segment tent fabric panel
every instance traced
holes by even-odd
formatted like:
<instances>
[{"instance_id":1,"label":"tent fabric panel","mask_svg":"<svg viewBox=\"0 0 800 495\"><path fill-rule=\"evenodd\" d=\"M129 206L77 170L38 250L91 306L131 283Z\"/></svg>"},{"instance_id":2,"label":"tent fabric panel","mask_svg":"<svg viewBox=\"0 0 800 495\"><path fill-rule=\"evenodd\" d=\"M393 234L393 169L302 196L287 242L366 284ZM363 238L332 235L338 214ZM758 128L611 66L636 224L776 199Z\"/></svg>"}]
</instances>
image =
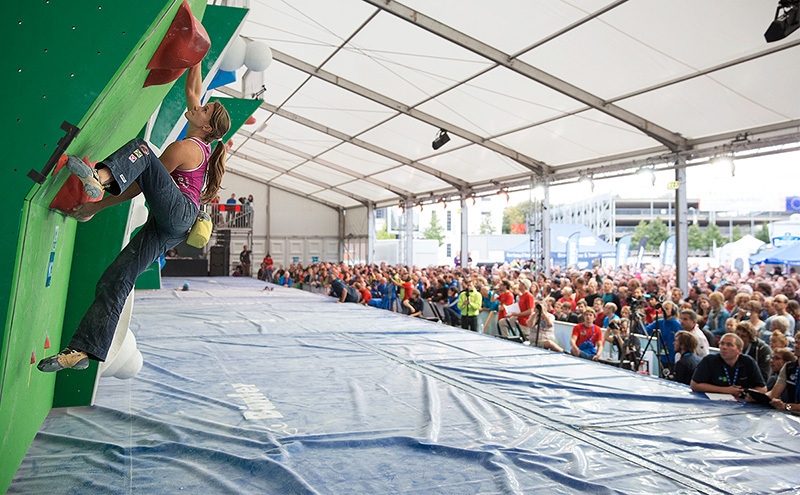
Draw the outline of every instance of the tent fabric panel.
<instances>
[{"instance_id":1,"label":"tent fabric panel","mask_svg":"<svg viewBox=\"0 0 800 495\"><path fill-rule=\"evenodd\" d=\"M418 28L388 13L381 12L352 38L345 49L338 52L327 62L323 68L357 84L379 90L381 94L400 101L416 103L450 87L453 83L491 65L488 61L433 34Z\"/></svg>"},{"instance_id":2,"label":"tent fabric panel","mask_svg":"<svg viewBox=\"0 0 800 495\"><path fill-rule=\"evenodd\" d=\"M324 62L341 42L349 37L376 9L359 0L343 0L335 2L321 2L314 0L293 0L290 4L280 0L260 0L256 2L249 2L249 12L241 34L256 40L264 41L279 50L317 66Z\"/></svg>"},{"instance_id":3,"label":"tent fabric panel","mask_svg":"<svg viewBox=\"0 0 800 495\"><path fill-rule=\"evenodd\" d=\"M319 181L335 186L354 180L353 176L346 174L314 162L307 162L293 169L292 171L313 179Z\"/></svg>"},{"instance_id":4,"label":"tent fabric panel","mask_svg":"<svg viewBox=\"0 0 800 495\"><path fill-rule=\"evenodd\" d=\"M548 164L552 166L588 159L603 154L615 154L626 150L652 148L657 142L631 126L620 122L596 110L590 110L498 138L497 141L530 156L537 156Z\"/></svg>"},{"instance_id":5,"label":"tent fabric panel","mask_svg":"<svg viewBox=\"0 0 800 495\"><path fill-rule=\"evenodd\" d=\"M392 170L375 174L374 178L394 185L408 191L415 193L432 190L445 189L450 187L447 183L431 175L408 166L403 166Z\"/></svg>"},{"instance_id":6,"label":"tent fabric panel","mask_svg":"<svg viewBox=\"0 0 800 495\"><path fill-rule=\"evenodd\" d=\"M465 145L469 142L450 133L451 141L437 151L432 150L432 142L437 136L439 129L431 125L406 115L401 114L378 127L366 132L359 137L375 144L382 148L409 158L415 160L451 150L456 147Z\"/></svg>"},{"instance_id":7,"label":"tent fabric panel","mask_svg":"<svg viewBox=\"0 0 800 495\"><path fill-rule=\"evenodd\" d=\"M320 155L319 158L326 160L363 175L367 176L399 166L400 164L392 159L358 146L348 143L344 143Z\"/></svg>"},{"instance_id":8,"label":"tent fabric panel","mask_svg":"<svg viewBox=\"0 0 800 495\"><path fill-rule=\"evenodd\" d=\"M336 130L351 135L355 135L382 122L398 113L342 88L316 78L311 78L290 98L284 102L283 107L289 111Z\"/></svg>"},{"instance_id":9,"label":"tent fabric panel","mask_svg":"<svg viewBox=\"0 0 800 495\"><path fill-rule=\"evenodd\" d=\"M779 114L762 106L743 96L708 76L704 76L653 91L649 93L633 97L619 102L619 106L642 116L647 119L658 118L662 125L680 128L685 137L696 138L769 124L786 120ZM709 119L708 115L713 115L714 119Z\"/></svg>"},{"instance_id":10,"label":"tent fabric panel","mask_svg":"<svg viewBox=\"0 0 800 495\"><path fill-rule=\"evenodd\" d=\"M274 115L269 120L263 135L268 138L294 149L315 156L326 151L332 147L341 143L342 141L334 137L278 115Z\"/></svg>"},{"instance_id":11,"label":"tent fabric panel","mask_svg":"<svg viewBox=\"0 0 800 495\"><path fill-rule=\"evenodd\" d=\"M500 134L583 108L582 104L556 91L503 67L498 67L418 107L422 110L477 134L492 136Z\"/></svg>"},{"instance_id":12,"label":"tent fabric panel","mask_svg":"<svg viewBox=\"0 0 800 495\"><path fill-rule=\"evenodd\" d=\"M305 194L309 194L319 192L322 188L314 184L312 184L297 178L283 174L271 180L270 183L295 191Z\"/></svg>"},{"instance_id":13,"label":"tent fabric panel","mask_svg":"<svg viewBox=\"0 0 800 495\"><path fill-rule=\"evenodd\" d=\"M322 190L310 195L311 197L320 199L331 203L338 204L346 208L349 208L359 206L363 206L363 204L356 200L345 195L337 193L336 191L328 190Z\"/></svg>"},{"instance_id":14,"label":"tent fabric panel","mask_svg":"<svg viewBox=\"0 0 800 495\"><path fill-rule=\"evenodd\" d=\"M339 185L339 189L364 197L371 198L375 201L384 201L399 198L396 194L388 190L362 180L357 180Z\"/></svg>"},{"instance_id":15,"label":"tent fabric panel","mask_svg":"<svg viewBox=\"0 0 800 495\"><path fill-rule=\"evenodd\" d=\"M509 158L477 145L471 145L449 152L440 154L422 161L422 163L453 176L470 183L491 181L500 177L523 174L529 169Z\"/></svg>"}]
</instances>

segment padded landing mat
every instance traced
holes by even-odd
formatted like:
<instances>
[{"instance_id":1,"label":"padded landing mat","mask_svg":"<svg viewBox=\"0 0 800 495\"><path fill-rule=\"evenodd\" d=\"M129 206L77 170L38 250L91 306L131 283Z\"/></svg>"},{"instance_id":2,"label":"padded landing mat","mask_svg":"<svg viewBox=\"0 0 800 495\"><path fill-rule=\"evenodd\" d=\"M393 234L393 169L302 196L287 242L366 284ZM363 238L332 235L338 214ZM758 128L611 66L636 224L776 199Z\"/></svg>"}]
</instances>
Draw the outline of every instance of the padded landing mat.
<instances>
[{"instance_id":1,"label":"padded landing mat","mask_svg":"<svg viewBox=\"0 0 800 495\"><path fill-rule=\"evenodd\" d=\"M319 494L636 493L791 493L800 488L799 419L758 406L710 401L685 387L567 356L353 304L338 304L331 298L279 287L269 292L255 279L218 278L164 279L163 290L137 292L132 326L146 363L134 380L101 379L96 406L52 410L15 477L8 493L112 493ZM176 290L188 281L190 291Z\"/></svg>"}]
</instances>

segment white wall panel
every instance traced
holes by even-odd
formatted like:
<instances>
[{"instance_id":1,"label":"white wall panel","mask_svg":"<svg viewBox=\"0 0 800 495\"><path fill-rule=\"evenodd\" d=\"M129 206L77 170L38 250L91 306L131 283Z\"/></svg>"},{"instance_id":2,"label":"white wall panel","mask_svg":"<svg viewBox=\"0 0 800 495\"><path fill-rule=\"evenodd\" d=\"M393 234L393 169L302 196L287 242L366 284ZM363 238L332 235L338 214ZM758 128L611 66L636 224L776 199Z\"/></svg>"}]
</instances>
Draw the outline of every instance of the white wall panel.
<instances>
[{"instance_id":1,"label":"white wall panel","mask_svg":"<svg viewBox=\"0 0 800 495\"><path fill-rule=\"evenodd\" d=\"M334 209L314 201L280 190L272 188L271 192L270 227L270 236L329 236L338 237L338 212Z\"/></svg>"},{"instance_id":2,"label":"white wall panel","mask_svg":"<svg viewBox=\"0 0 800 495\"><path fill-rule=\"evenodd\" d=\"M346 209L344 234L346 238L350 233L354 236L364 236L368 234L367 213L367 207L357 207L355 208L350 208Z\"/></svg>"}]
</instances>

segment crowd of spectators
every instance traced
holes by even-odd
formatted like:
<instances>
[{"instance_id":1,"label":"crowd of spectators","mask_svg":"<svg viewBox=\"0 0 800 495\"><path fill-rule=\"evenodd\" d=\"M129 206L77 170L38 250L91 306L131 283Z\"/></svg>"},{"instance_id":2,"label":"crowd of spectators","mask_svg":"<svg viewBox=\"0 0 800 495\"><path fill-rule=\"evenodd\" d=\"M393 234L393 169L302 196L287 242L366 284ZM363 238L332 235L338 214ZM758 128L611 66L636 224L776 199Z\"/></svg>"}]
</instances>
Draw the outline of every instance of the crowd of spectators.
<instances>
[{"instance_id":1,"label":"crowd of spectators","mask_svg":"<svg viewBox=\"0 0 800 495\"><path fill-rule=\"evenodd\" d=\"M463 268L447 266L430 267L318 263L305 266L295 263L275 270L262 261L263 279L280 285L322 292L327 289L342 302L352 302L404 313L413 317L423 316L425 300L439 310L442 323L478 331L477 316L484 311L494 316L500 337L634 369L641 363L641 343L633 334L660 335L658 347L665 377L691 385L694 391L726 393L738 397L746 395L745 389L768 392L774 407L799 409L796 357L800 347L793 338L800 325L800 279L794 271L787 274L761 265L744 274L728 268L690 266L688 294L677 287L674 267L611 268L601 267L585 270L556 268L550 278L531 271L522 264ZM560 347L553 335L553 321L574 323L569 349ZM603 347L611 346L610 358L603 359Z\"/></svg>"}]
</instances>

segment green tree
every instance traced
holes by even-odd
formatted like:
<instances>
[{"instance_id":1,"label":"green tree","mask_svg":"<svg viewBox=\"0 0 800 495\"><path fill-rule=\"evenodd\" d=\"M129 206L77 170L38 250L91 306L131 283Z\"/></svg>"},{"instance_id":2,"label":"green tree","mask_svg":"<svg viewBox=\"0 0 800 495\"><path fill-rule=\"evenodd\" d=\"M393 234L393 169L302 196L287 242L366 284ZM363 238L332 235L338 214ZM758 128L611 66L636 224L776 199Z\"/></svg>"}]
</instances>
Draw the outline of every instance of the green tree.
<instances>
[{"instance_id":1,"label":"green tree","mask_svg":"<svg viewBox=\"0 0 800 495\"><path fill-rule=\"evenodd\" d=\"M425 239L437 239L439 247L443 245L443 239L445 238L443 226L439 224L438 217L436 211L433 211L432 213L430 226L422 232Z\"/></svg>"},{"instance_id":2,"label":"green tree","mask_svg":"<svg viewBox=\"0 0 800 495\"><path fill-rule=\"evenodd\" d=\"M525 224L528 217L531 205L531 201L525 201L513 206L506 207L503 212L503 218L501 230L501 234L511 234L511 224Z\"/></svg>"},{"instance_id":3,"label":"green tree","mask_svg":"<svg viewBox=\"0 0 800 495\"><path fill-rule=\"evenodd\" d=\"M734 242L742 238L743 236L740 225L737 225L733 227L732 234L732 241Z\"/></svg>"},{"instance_id":4,"label":"green tree","mask_svg":"<svg viewBox=\"0 0 800 495\"><path fill-rule=\"evenodd\" d=\"M768 227L766 223L762 223L762 227L755 235L755 237L763 242L768 243L772 242L771 241L770 239Z\"/></svg>"},{"instance_id":5,"label":"green tree","mask_svg":"<svg viewBox=\"0 0 800 495\"><path fill-rule=\"evenodd\" d=\"M491 213L486 213L488 214L483 215L482 221L479 228L479 234L494 234L495 229L492 223L491 217Z\"/></svg>"},{"instance_id":6,"label":"green tree","mask_svg":"<svg viewBox=\"0 0 800 495\"><path fill-rule=\"evenodd\" d=\"M376 239L381 240L385 240L396 239L396 235L388 233L387 229L388 227L388 222L384 223L383 227L381 230L376 232Z\"/></svg>"},{"instance_id":7,"label":"green tree","mask_svg":"<svg viewBox=\"0 0 800 495\"><path fill-rule=\"evenodd\" d=\"M722 236L718 226L714 223L710 223L705 230L704 235L706 246L709 249L713 248L715 240L717 247L721 246L724 242L724 238Z\"/></svg>"},{"instance_id":8,"label":"green tree","mask_svg":"<svg viewBox=\"0 0 800 495\"><path fill-rule=\"evenodd\" d=\"M632 245L637 245L643 237L647 237L648 241L646 245L646 250L657 250L662 242L666 240L669 235L668 229L660 217L658 217L650 223L643 220L635 227L632 237Z\"/></svg>"},{"instance_id":9,"label":"green tree","mask_svg":"<svg viewBox=\"0 0 800 495\"><path fill-rule=\"evenodd\" d=\"M692 223L688 228L688 246L690 250L702 250L707 249L708 246L705 243L705 239L702 231L697 224Z\"/></svg>"}]
</instances>

